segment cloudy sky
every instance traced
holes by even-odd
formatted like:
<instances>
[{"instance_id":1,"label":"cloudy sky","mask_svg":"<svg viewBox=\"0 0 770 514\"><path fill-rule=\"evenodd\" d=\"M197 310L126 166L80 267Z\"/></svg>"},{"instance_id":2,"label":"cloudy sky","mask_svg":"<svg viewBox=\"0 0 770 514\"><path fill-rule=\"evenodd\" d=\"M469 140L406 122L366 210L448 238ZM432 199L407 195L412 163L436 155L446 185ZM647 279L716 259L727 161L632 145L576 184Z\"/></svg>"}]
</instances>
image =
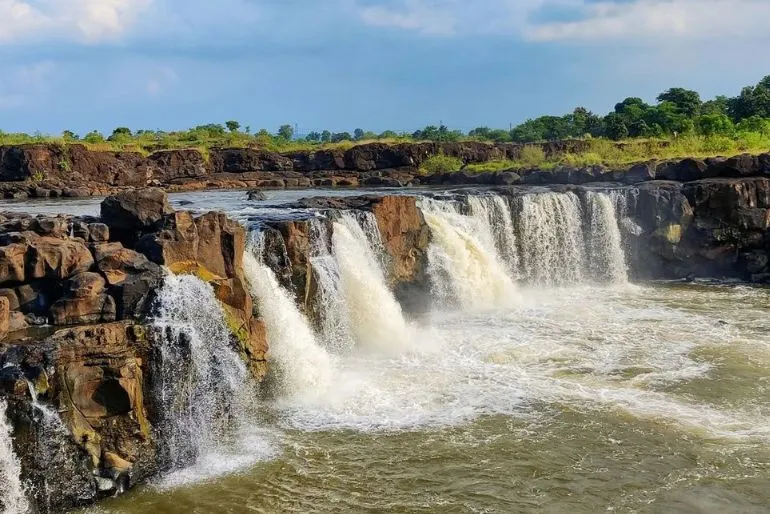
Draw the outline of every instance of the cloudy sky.
<instances>
[{"instance_id":1,"label":"cloudy sky","mask_svg":"<svg viewBox=\"0 0 770 514\"><path fill-rule=\"evenodd\" d=\"M692 87L705 95L732 94L770 74L770 0L0 0L0 130L57 133L65 129L110 131L116 126L170 130L234 118L251 127L275 130L281 123L297 123L302 132L313 129L350 130L354 128L410 130L438 122L466 130L481 125L504 127L541 114L560 114L580 105L604 113L625 96L640 96L650 101L662 90L672 86Z\"/></svg>"}]
</instances>

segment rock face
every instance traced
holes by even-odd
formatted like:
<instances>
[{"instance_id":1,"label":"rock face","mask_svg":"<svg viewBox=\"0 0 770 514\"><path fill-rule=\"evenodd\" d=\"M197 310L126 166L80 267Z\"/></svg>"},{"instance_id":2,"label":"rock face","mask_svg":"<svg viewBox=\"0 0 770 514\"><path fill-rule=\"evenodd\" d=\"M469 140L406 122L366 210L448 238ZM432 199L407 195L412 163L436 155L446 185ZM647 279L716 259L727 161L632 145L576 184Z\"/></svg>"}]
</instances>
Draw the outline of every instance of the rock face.
<instances>
[{"instance_id":1,"label":"rock face","mask_svg":"<svg viewBox=\"0 0 770 514\"><path fill-rule=\"evenodd\" d=\"M168 202L168 198L162 189L143 189L137 192L131 191L107 198L101 205L101 218L108 225L115 228L127 230L139 230L151 228L162 220L164 216L173 212Z\"/></svg>"},{"instance_id":2,"label":"rock face","mask_svg":"<svg viewBox=\"0 0 770 514\"><path fill-rule=\"evenodd\" d=\"M145 383L154 381L155 332L147 326L153 312L153 298L166 273L192 273L211 284L223 310L232 339L256 380L261 380L266 372L267 341L263 322L256 316L242 268L246 237L245 229L219 212L197 216L171 210L165 193L158 189L122 193L103 202L101 219L0 214L0 392L8 401L16 452L21 458L23 479L46 486L34 489L32 501L41 512L60 512L86 504L138 484L162 468L154 439L153 399L147 395Z\"/></svg>"},{"instance_id":3,"label":"rock face","mask_svg":"<svg viewBox=\"0 0 770 514\"><path fill-rule=\"evenodd\" d=\"M464 171L424 176L417 171L428 158L441 154L457 158L466 165L492 161L518 159L526 146L539 146L547 158L589 151L588 142L571 140L534 145L494 144L475 142L441 143L424 142L399 144L369 143L341 149L278 153L259 148L212 148L207 159L197 149L162 150L145 157L135 152L107 152L91 151L78 144L64 146L36 144L0 148L0 196L11 198L77 196L113 194L127 188L157 186L172 191L225 188L370 187L402 187L412 185L458 185L567 184L576 185L600 181L618 181L631 185L652 180L694 181L709 178L734 178L770 176L770 154L694 159L639 163L614 169L601 166L586 167L471 173Z\"/></svg>"}]
</instances>

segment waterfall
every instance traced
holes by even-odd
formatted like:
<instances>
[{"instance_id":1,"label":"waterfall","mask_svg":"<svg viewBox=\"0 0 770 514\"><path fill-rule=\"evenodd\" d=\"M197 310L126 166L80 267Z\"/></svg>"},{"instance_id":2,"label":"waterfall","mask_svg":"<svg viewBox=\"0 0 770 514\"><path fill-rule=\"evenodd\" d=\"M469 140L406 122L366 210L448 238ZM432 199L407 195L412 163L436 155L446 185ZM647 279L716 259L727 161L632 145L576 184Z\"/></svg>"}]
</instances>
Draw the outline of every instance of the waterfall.
<instances>
[{"instance_id":1,"label":"waterfall","mask_svg":"<svg viewBox=\"0 0 770 514\"><path fill-rule=\"evenodd\" d=\"M589 220L590 224L589 232L590 236L589 252L590 256L590 267L594 279L612 283L623 283L627 281L627 269L625 257L622 246L622 238L616 212L616 202L608 195L604 193L587 192L587 200L590 216Z\"/></svg>"},{"instance_id":2,"label":"waterfall","mask_svg":"<svg viewBox=\"0 0 770 514\"><path fill-rule=\"evenodd\" d=\"M561 193L552 192L525 195L517 200L520 206L519 225L519 237L524 280L531 283L548 286L561 286L580 283L591 280L603 283L624 283L627 279L626 265L617 212L616 199L605 193L588 191L585 196L585 206L577 195L571 192Z\"/></svg>"},{"instance_id":3,"label":"waterfall","mask_svg":"<svg viewBox=\"0 0 770 514\"><path fill-rule=\"evenodd\" d=\"M334 351L340 353L350 349L355 345L353 338L342 289L341 271L331 249L332 239L329 233L327 220L311 220L310 264L316 283L316 301L315 310L317 311L320 325L320 332L327 347Z\"/></svg>"},{"instance_id":4,"label":"waterfall","mask_svg":"<svg viewBox=\"0 0 770 514\"><path fill-rule=\"evenodd\" d=\"M580 200L574 193L556 193L550 192L541 194L529 194L521 197L520 231L521 235L522 261L526 279L531 282L551 286L582 282L586 253L582 225L582 210Z\"/></svg>"},{"instance_id":5,"label":"waterfall","mask_svg":"<svg viewBox=\"0 0 770 514\"><path fill-rule=\"evenodd\" d=\"M17 514L28 512L30 507L25 495L25 491L21 481L21 465L14 451L12 441L12 428L6 416L7 406L5 399L0 399L0 502L3 514Z\"/></svg>"},{"instance_id":6,"label":"waterfall","mask_svg":"<svg viewBox=\"0 0 770 514\"><path fill-rule=\"evenodd\" d=\"M162 419L158 427L166 458L173 469L197 462L202 457L217 452L226 429L231 428L231 420L236 425L242 420L252 395L249 389L251 379L243 361L231 345L231 337L222 308L218 302L210 285L193 276L167 276L158 296L158 313L154 322L160 341L154 392L159 405L158 411Z\"/></svg>"},{"instance_id":7,"label":"waterfall","mask_svg":"<svg viewBox=\"0 0 770 514\"><path fill-rule=\"evenodd\" d=\"M408 339L407 328L400 305L388 287L382 265L382 245L374 216L370 213L342 212L340 218L333 226L333 254L338 267L342 296L336 300L346 311L347 321L346 325L350 328L353 338L359 346L382 351L393 351L404 347Z\"/></svg>"},{"instance_id":8,"label":"waterfall","mask_svg":"<svg viewBox=\"0 0 770 514\"><path fill-rule=\"evenodd\" d=\"M268 357L283 393L289 396L322 395L331 384L333 373L333 363L325 349L317 344L314 334L308 321L295 304L290 294L281 287L272 270L256 257L262 254L259 246L263 235L259 234L252 240L249 250L244 256L244 269L251 291L257 302L260 313L266 325L269 347Z\"/></svg>"},{"instance_id":9,"label":"waterfall","mask_svg":"<svg viewBox=\"0 0 770 514\"><path fill-rule=\"evenodd\" d=\"M506 198L498 195L484 196L468 196L468 202L473 216L478 219L486 219L488 227L492 228L496 247L499 254L506 263L510 273L516 276L519 271L519 262L517 248L517 241L511 208Z\"/></svg>"},{"instance_id":10,"label":"waterfall","mask_svg":"<svg viewBox=\"0 0 770 514\"><path fill-rule=\"evenodd\" d=\"M516 288L497 249L494 226L490 222L487 209L471 209L471 215L462 214L460 205L456 202L422 198L420 202L420 207L433 234L434 242L429 249L429 273L433 282L434 294L441 303L458 303L465 308L487 308L511 304L516 298Z\"/></svg>"}]
</instances>

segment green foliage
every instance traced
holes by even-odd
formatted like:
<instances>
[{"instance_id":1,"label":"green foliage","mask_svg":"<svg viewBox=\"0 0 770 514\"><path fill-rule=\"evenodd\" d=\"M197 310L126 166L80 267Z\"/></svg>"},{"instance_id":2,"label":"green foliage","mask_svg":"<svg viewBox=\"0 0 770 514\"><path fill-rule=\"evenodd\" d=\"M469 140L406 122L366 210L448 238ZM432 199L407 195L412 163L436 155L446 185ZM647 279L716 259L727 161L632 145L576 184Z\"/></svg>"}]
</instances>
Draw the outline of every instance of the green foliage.
<instances>
[{"instance_id":1,"label":"green foliage","mask_svg":"<svg viewBox=\"0 0 770 514\"><path fill-rule=\"evenodd\" d=\"M452 172L460 170L463 166L463 161L457 158L444 155L443 152L438 155L428 158L420 167L420 173L427 175Z\"/></svg>"},{"instance_id":2,"label":"green foliage","mask_svg":"<svg viewBox=\"0 0 770 514\"><path fill-rule=\"evenodd\" d=\"M287 141L293 140L294 133L294 129L290 124L285 124L280 127L277 134L279 137Z\"/></svg>"},{"instance_id":3,"label":"green foliage","mask_svg":"<svg viewBox=\"0 0 770 514\"><path fill-rule=\"evenodd\" d=\"M230 132L233 133L237 132L240 128L240 124L239 122L234 120L230 120L230 121L225 122L225 125Z\"/></svg>"},{"instance_id":4,"label":"green foliage","mask_svg":"<svg viewBox=\"0 0 770 514\"><path fill-rule=\"evenodd\" d=\"M524 168L528 168L532 169L541 167L546 161L545 151L539 146L533 146L529 145L522 148L520 155L518 160Z\"/></svg>"},{"instance_id":5,"label":"green foliage","mask_svg":"<svg viewBox=\"0 0 770 514\"><path fill-rule=\"evenodd\" d=\"M103 135L99 132L94 130L88 133L83 139L87 143L95 144L104 143L105 139Z\"/></svg>"},{"instance_id":6,"label":"green foliage","mask_svg":"<svg viewBox=\"0 0 770 514\"><path fill-rule=\"evenodd\" d=\"M695 123L699 134L710 136L719 135L726 136L732 136L735 132L735 126L730 118L724 114L704 114L697 117Z\"/></svg>"},{"instance_id":7,"label":"green foliage","mask_svg":"<svg viewBox=\"0 0 770 514\"><path fill-rule=\"evenodd\" d=\"M59 169L64 172L70 172L71 170L71 166L69 161L65 159L62 159L58 164Z\"/></svg>"}]
</instances>

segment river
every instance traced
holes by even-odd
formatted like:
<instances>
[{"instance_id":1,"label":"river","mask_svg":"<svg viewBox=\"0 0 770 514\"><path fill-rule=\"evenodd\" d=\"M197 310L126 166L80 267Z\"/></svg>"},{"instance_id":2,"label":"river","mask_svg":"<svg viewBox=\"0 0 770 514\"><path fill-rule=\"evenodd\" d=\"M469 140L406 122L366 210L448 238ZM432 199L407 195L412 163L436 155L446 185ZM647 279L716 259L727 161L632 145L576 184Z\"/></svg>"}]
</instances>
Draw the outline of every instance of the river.
<instances>
[{"instance_id":1,"label":"river","mask_svg":"<svg viewBox=\"0 0 770 514\"><path fill-rule=\"evenodd\" d=\"M770 493L770 289L710 282L632 284L626 279L617 200L610 195L589 196L587 207L567 195L523 198L522 226L509 226L510 215L496 198L461 210L449 202L425 200L421 205L434 236L430 271L436 282L433 308L419 315L404 315L385 285L377 238L366 231L367 219L342 218L335 223L331 247L316 249L317 269L326 270L325 324L314 330L259 258L257 236L245 265L269 333L272 361L279 375L233 426L202 448L196 463L87 511L95 513L398 512L668 513L767 513ZM245 219L255 214L210 193L199 193L200 207L215 205ZM517 245L518 255L505 252L505 245Z\"/></svg>"}]
</instances>

